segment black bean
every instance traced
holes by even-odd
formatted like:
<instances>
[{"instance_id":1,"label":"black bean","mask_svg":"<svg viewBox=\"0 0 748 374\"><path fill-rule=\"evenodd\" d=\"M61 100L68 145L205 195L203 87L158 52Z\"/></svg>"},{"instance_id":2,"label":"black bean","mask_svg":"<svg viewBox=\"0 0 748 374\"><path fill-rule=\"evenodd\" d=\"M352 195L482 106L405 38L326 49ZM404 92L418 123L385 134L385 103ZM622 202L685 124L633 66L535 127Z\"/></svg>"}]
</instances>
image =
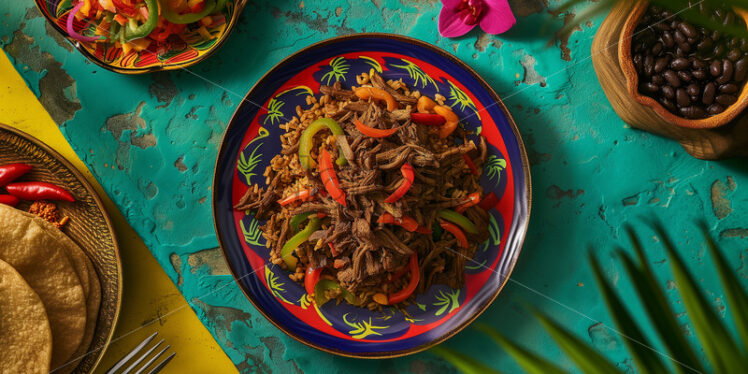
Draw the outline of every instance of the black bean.
<instances>
[{"instance_id":1,"label":"black bean","mask_svg":"<svg viewBox=\"0 0 748 374\"><path fill-rule=\"evenodd\" d=\"M720 61L716 60L715 60L711 63L710 68L710 73L713 77L717 77L721 75L722 73L722 65Z\"/></svg>"},{"instance_id":2,"label":"black bean","mask_svg":"<svg viewBox=\"0 0 748 374\"><path fill-rule=\"evenodd\" d=\"M713 51L715 57L719 58L723 56L725 54L727 49L725 45L721 44L720 44L716 46Z\"/></svg>"},{"instance_id":3,"label":"black bean","mask_svg":"<svg viewBox=\"0 0 748 374\"><path fill-rule=\"evenodd\" d=\"M740 83L744 81L746 77L746 73L748 73L748 56L746 56L737 61L735 64L734 80Z\"/></svg>"},{"instance_id":4,"label":"black bean","mask_svg":"<svg viewBox=\"0 0 748 374\"><path fill-rule=\"evenodd\" d=\"M721 36L721 34L719 30L714 30L711 35L711 38L715 41L719 40Z\"/></svg>"},{"instance_id":5,"label":"black bean","mask_svg":"<svg viewBox=\"0 0 748 374\"><path fill-rule=\"evenodd\" d=\"M724 108L718 104L711 104L707 109L708 113L713 115L718 114L724 111Z\"/></svg>"},{"instance_id":6,"label":"black bean","mask_svg":"<svg viewBox=\"0 0 748 374\"><path fill-rule=\"evenodd\" d=\"M647 55L644 59L644 64L643 62L644 70L644 71L647 76L651 76L653 74L654 66L654 57L651 55Z\"/></svg>"},{"instance_id":7,"label":"black bean","mask_svg":"<svg viewBox=\"0 0 748 374\"><path fill-rule=\"evenodd\" d=\"M694 38L698 36L698 34L696 28L690 24L685 22L681 22L683 23L680 23L678 29L689 38Z\"/></svg>"},{"instance_id":8,"label":"black bean","mask_svg":"<svg viewBox=\"0 0 748 374\"><path fill-rule=\"evenodd\" d=\"M686 90L689 95L693 97L696 96L698 96L701 90L701 88L698 84L694 83L692 83L687 86Z\"/></svg>"},{"instance_id":9,"label":"black bean","mask_svg":"<svg viewBox=\"0 0 748 374\"><path fill-rule=\"evenodd\" d=\"M667 31L663 32L661 39L664 44L666 48L672 48L675 44L675 42L673 38L671 33Z\"/></svg>"},{"instance_id":10,"label":"black bean","mask_svg":"<svg viewBox=\"0 0 748 374\"><path fill-rule=\"evenodd\" d=\"M675 90L670 86L669 86L666 85L661 87L661 91L663 96L669 99L674 99L675 97Z\"/></svg>"},{"instance_id":11,"label":"black bean","mask_svg":"<svg viewBox=\"0 0 748 374\"><path fill-rule=\"evenodd\" d=\"M708 105L712 104L714 100L716 93L716 86L712 81L704 86L702 98L702 103Z\"/></svg>"},{"instance_id":12,"label":"black bean","mask_svg":"<svg viewBox=\"0 0 748 374\"><path fill-rule=\"evenodd\" d=\"M716 83L723 84L727 83L732 80L734 71L732 62L728 60L723 60L722 65L722 75L716 79Z\"/></svg>"},{"instance_id":13,"label":"black bean","mask_svg":"<svg viewBox=\"0 0 748 374\"><path fill-rule=\"evenodd\" d=\"M681 86L681 82L677 75L674 71L670 70L667 70L662 74L663 76L669 84L675 88L677 88Z\"/></svg>"},{"instance_id":14,"label":"black bean","mask_svg":"<svg viewBox=\"0 0 748 374\"><path fill-rule=\"evenodd\" d=\"M682 70L677 73L682 82L687 83L691 81L693 77L692 77L691 73L685 70Z\"/></svg>"},{"instance_id":15,"label":"black bean","mask_svg":"<svg viewBox=\"0 0 748 374\"><path fill-rule=\"evenodd\" d=\"M686 69L690 65L689 61L686 58L680 57L675 59L670 63L671 68L675 70L681 70Z\"/></svg>"},{"instance_id":16,"label":"black bean","mask_svg":"<svg viewBox=\"0 0 748 374\"><path fill-rule=\"evenodd\" d=\"M671 57L667 55L666 56L658 58L655 62L654 70L657 74L658 73L662 72L667 66L671 59Z\"/></svg>"},{"instance_id":17,"label":"black bean","mask_svg":"<svg viewBox=\"0 0 748 374\"><path fill-rule=\"evenodd\" d=\"M741 52L739 49L733 49L728 52L727 57L730 61L735 62L741 58L743 54Z\"/></svg>"},{"instance_id":18,"label":"black bean","mask_svg":"<svg viewBox=\"0 0 748 374\"><path fill-rule=\"evenodd\" d=\"M668 24L664 22L659 22L654 25L654 27L657 29L662 31L666 31L671 29L669 25L670 24ZM642 21L641 23L643 24L647 24L646 23Z\"/></svg>"},{"instance_id":19,"label":"black bean","mask_svg":"<svg viewBox=\"0 0 748 374\"><path fill-rule=\"evenodd\" d=\"M748 40L746 39L741 39L740 50L743 52L748 52Z\"/></svg>"},{"instance_id":20,"label":"black bean","mask_svg":"<svg viewBox=\"0 0 748 374\"><path fill-rule=\"evenodd\" d=\"M697 50L699 51L703 51L711 49L713 46L713 42L711 38L707 37L700 41L697 45Z\"/></svg>"},{"instance_id":21,"label":"black bean","mask_svg":"<svg viewBox=\"0 0 748 374\"><path fill-rule=\"evenodd\" d=\"M728 41L727 46L731 48L735 48L739 46L739 38L735 37L734 37Z\"/></svg>"},{"instance_id":22,"label":"black bean","mask_svg":"<svg viewBox=\"0 0 748 374\"><path fill-rule=\"evenodd\" d=\"M702 69L707 67L708 65L704 60L698 59L693 59L692 63L692 67L695 69Z\"/></svg>"},{"instance_id":23,"label":"black bean","mask_svg":"<svg viewBox=\"0 0 748 374\"><path fill-rule=\"evenodd\" d=\"M680 88L676 90L676 101L678 105L682 107L689 106L691 102L689 96L684 88Z\"/></svg>"},{"instance_id":24,"label":"black bean","mask_svg":"<svg viewBox=\"0 0 748 374\"><path fill-rule=\"evenodd\" d=\"M687 54L680 46L676 47L676 51L675 55L678 57L686 57L687 55Z\"/></svg>"},{"instance_id":25,"label":"black bean","mask_svg":"<svg viewBox=\"0 0 748 374\"><path fill-rule=\"evenodd\" d=\"M660 75L655 75L651 77L651 82L657 85L664 85L665 83L665 79Z\"/></svg>"},{"instance_id":26,"label":"black bean","mask_svg":"<svg viewBox=\"0 0 748 374\"><path fill-rule=\"evenodd\" d=\"M676 107L674 103L670 100L666 98L662 98L659 102L667 109L672 112L676 111L677 108Z\"/></svg>"},{"instance_id":27,"label":"black bean","mask_svg":"<svg viewBox=\"0 0 748 374\"><path fill-rule=\"evenodd\" d=\"M703 79L707 78L707 72L704 70L693 70L692 73L693 77L700 80L705 80Z\"/></svg>"},{"instance_id":28,"label":"black bean","mask_svg":"<svg viewBox=\"0 0 748 374\"><path fill-rule=\"evenodd\" d=\"M718 95L715 99L716 102L724 106L728 106L731 105L737 101L737 98L733 95L725 94L721 94L723 95Z\"/></svg>"},{"instance_id":29,"label":"black bean","mask_svg":"<svg viewBox=\"0 0 748 374\"><path fill-rule=\"evenodd\" d=\"M703 118L706 114L704 110L700 107L694 106L689 106L685 107L681 107L679 110L680 114L684 117L691 119L699 118Z\"/></svg>"},{"instance_id":30,"label":"black bean","mask_svg":"<svg viewBox=\"0 0 748 374\"><path fill-rule=\"evenodd\" d=\"M651 49L651 50L654 55L658 55L662 52L663 48L663 44L660 42L656 42L658 43L655 43Z\"/></svg>"},{"instance_id":31,"label":"black bean","mask_svg":"<svg viewBox=\"0 0 748 374\"><path fill-rule=\"evenodd\" d=\"M732 83L728 83L719 86L719 91L722 93L728 94L732 94L738 92L739 89L737 85Z\"/></svg>"},{"instance_id":32,"label":"black bean","mask_svg":"<svg viewBox=\"0 0 748 374\"><path fill-rule=\"evenodd\" d=\"M680 44L685 44L687 41L685 36L678 30L676 30L673 35L675 41Z\"/></svg>"}]
</instances>

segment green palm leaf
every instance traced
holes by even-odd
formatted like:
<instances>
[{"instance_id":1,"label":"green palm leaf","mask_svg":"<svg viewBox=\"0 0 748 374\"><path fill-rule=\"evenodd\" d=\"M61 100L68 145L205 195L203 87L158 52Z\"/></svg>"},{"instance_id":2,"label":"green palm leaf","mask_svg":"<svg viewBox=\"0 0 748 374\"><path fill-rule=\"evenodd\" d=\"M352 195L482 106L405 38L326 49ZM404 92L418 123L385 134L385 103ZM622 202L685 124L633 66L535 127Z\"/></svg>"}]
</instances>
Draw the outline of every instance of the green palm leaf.
<instances>
[{"instance_id":1,"label":"green palm leaf","mask_svg":"<svg viewBox=\"0 0 748 374\"><path fill-rule=\"evenodd\" d=\"M620 374L616 367L606 358L598 353L585 342L541 312L531 307L532 312L553 339L565 353L579 368L583 373L606 374Z\"/></svg>"},{"instance_id":2,"label":"green palm leaf","mask_svg":"<svg viewBox=\"0 0 748 374\"><path fill-rule=\"evenodd\" d=\"M639 297L648 313L650 319L661 339L665 344L670 355L676 359L676 371L683 373L696 371L705 372L683 334L674 312L661 288L647 259L640 241L631 227L627 225L626 229L639 261L638 267L628 254L619 249L619 254L623 262L624 267L634 285Z\"/></svg>"},{"instance_id":3,"label":"green palm leaf","mask_svg":"<svg viewBox=\"0 0 748 374\"><path fill-rule=\"evenodd\" d=\"M478 323L475 328L479 331L487 335L515 359L522 368L522 369L531 374L562 374L566 373L563 369L549 361L515 344L487 325L482 323Z\"/></svg>"},{"instance_id":4,"label":"green palm leaf","mask_svg":"<svg viewBox=\"0 0 748 374\"><path fill-rule=\"evenodd\" d=\"M491 368L469 356L463 353L447 348L442 345L431 348L432 352L442 357L448 361L464 374L489 374L493 373L498 374L500 372Z\"/></svg>"},{"instance_id":5,"label":"green palm leaf","mask_svg":"<svg viewBox=\"0 0 748 374\"><path fill-rule=\"evenodd\" d=\"M621 333L625 335L623 340L632 356L641 373L669 373L668 369L652 348L646 337L631 316L609 283L605 278L599 263L590 250L589 259L597 282L604 297L608 308L611 312L617 325L620 326Z\"/></svg>"}]
</instances>

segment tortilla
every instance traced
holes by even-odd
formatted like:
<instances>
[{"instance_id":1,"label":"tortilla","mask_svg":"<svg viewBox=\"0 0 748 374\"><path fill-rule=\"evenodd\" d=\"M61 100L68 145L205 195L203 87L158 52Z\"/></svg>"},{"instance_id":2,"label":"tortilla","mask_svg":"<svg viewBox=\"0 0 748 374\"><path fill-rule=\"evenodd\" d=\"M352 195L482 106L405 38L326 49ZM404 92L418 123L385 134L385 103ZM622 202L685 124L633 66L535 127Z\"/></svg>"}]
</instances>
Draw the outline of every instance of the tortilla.
<instances>
[{"instance_id":1,"label":"tortilla","mask_svg":"<svg viewBox=\"0 0 748 374\"><path fill-rule=\"evenodd\" d=\"M50 326L42 301L36 293L15 269L7 263L0 260L0 373L49 373L52 350L52 338Z\"/></svg>"},{"instance_id":2,"label":"tortilla","mask_svg":"<svg viewBox=\"0 0 748 374\"><path fill-rule=\"evenodd\" d=\"M52 334L52 354L51 367L55 368L67 362L78 348L84 335L86 323L86 300L81 281L72 264L66 251L55 234L51 234L41 218L28 216L11 207L0 205L0 243L0 259L8 263L18 271L42 300L47 313Z\"/></svg>"}]
</instances>

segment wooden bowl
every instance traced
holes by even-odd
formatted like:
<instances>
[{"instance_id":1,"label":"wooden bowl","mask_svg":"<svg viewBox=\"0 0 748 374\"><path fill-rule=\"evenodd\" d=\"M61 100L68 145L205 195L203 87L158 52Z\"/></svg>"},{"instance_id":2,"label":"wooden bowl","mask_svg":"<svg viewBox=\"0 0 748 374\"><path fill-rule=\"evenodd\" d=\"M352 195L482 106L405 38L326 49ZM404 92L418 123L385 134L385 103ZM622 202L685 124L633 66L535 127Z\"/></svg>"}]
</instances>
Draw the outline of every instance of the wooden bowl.
<instances>
[{"instance_id":1,"label":"wooden bowl","mask_svg":"<svg viewBox=\"0 0 748 374\"><path fill-rule=\"evenodd\" d=\"M71 218L63 231L70 238L83 250L90 260L97 274L101 288L101 300L93 338L84 357L76 362L54 372L92 373L100 361L112 338L119 314L122 297L122 267L119 250L113 227L101 201L93 188L79 171L59 154L37 139L0 123L0 165L19 162L33 165L34 169L19 180L32 180L52 183L63 187L74 195L76 202L57 202L56 204L62 215ZM18 209L26 210L29 204L25 201Z\"/></svg>"},{"instance_id":2,"label":"wooden bowl","mask_svg":"<svg viewBox=\"0 0 748 374\"><path fill-rule=\"evenodd\" d=\"M743 112L748 103L748 91L744 87L737 102L718 115L700 120L691 120L672 114L653 99L638 93L638 79L631 56L631 36L650 1L642 1L618 1L599 28L592 45L592 61L599 81L612 107L623 120L634 127L674 139L680 143L688 153L697 158L714 160L732 157L748 157L748 116ZM748 21L746 12L738 10L738 13Z\"/></svg>"}]
</instances>

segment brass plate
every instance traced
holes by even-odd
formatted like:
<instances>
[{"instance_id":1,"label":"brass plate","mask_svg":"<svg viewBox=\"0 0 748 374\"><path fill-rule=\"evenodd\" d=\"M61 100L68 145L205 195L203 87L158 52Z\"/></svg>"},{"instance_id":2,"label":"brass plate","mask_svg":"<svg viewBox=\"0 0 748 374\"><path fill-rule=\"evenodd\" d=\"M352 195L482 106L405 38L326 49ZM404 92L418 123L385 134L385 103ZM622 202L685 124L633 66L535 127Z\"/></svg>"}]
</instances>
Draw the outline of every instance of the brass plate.
<instances>
[{"instance_id":1,"label":"brass plate","mask_svg":"<svg viewBox=\"0 0 748 374\"><path fill-rule=\"evenodd\" d=\"M90 259L97 273L101 286L101 303L93 339L87 355L76 368L75 373L93 373L112 337L119 314L122 297L122 265L113 227L101 201L83 175L59 154L40 141L26 134L0 123L0 165L18 162L26 163L34 166L33 171L18 180L30 180L48 182L63 187L72 193L76 199L76 203L60 202L57 205L62 215L71 218L63 231L84 250ZM24 203L17 208L27 210L29 203Z\"/></svg>"}]
</instances>

